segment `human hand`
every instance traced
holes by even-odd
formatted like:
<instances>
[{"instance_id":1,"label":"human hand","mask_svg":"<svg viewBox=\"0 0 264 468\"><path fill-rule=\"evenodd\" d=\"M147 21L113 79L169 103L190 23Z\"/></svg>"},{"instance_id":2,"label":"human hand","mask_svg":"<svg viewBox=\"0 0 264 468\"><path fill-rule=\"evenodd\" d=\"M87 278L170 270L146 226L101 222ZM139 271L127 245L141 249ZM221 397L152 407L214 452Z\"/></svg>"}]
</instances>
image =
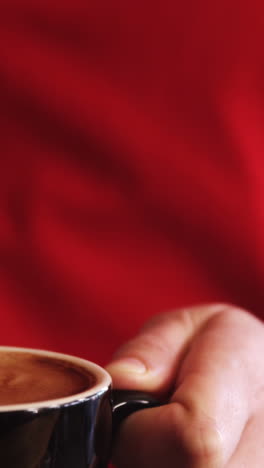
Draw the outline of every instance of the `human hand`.
<instances>
[{"instance_id":1,"label":"human hand","mask_svg":"<svg viewBox=\"0 0 264 468\"><path fill-rule=\"evenodd\" d=\"M264 326L257 318L242 310L231 306L218 304L178 310L158 316L148 322L136 337L124 345L116 354L113 362L106 368L112 376L115 387L147 391L162 397L169 394L168 404L157 408L143 410L128 417L122 424L113 457L115 464L121 468L263 468L264 461Z\"/></svg>"}]
</instances>

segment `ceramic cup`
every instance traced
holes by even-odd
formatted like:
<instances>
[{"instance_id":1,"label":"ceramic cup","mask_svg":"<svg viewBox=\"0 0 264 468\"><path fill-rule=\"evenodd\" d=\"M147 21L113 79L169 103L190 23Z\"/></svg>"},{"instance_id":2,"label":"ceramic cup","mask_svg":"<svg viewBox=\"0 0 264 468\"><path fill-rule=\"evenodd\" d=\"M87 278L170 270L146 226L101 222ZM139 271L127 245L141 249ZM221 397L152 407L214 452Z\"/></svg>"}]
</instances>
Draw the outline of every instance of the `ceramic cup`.
<instances>
[{"instance_id":1,"label":"ceramic cup","mask_svg":"<svg viewBox=\"0 0 264 468\"><path fill-rule=\"evenodd\" d=\"M0 468L102 468L107 466L110 456L113 437L123 419L133 412L148 407L156 406L158 402L150 396L136 392L111 390L111 376L102 368L94 363L75 357L47 351L20 348L0 347Z\"/></svg>"}]
</instances>

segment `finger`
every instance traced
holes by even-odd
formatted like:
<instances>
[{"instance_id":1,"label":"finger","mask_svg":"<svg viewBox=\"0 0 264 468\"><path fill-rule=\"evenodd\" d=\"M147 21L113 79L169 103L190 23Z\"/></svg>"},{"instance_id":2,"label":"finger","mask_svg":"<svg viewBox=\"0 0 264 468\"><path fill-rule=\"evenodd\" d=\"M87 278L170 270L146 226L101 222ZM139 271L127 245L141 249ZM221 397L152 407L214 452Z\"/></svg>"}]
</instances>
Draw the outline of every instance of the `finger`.
<instances>
[{"instance_id":1,"label":"finger","mask_svg":"<svg viewBox=\"0 0 264 468\"><path fill-rule=\"evenodd\" d=\"M124 460L125 453L129 453L128 467L133 456L137 458L136 466L145 466L146 459L153 466L161 466L162 452L161 446L167 439L167 457L175 462L173 466L206 467L224 466L236 447L249 417L255 393L264 376L261 355L263 336L262 324L245 312L223 306L221 312L199 313L199 317L206 317L205 321L194 319L192 333L186 334L187 340L191 336L195 337L193 343L185 353L182 366L177 379L177 388L172 398L173 404L159 409L159 413L153 410L136 415L126 421L121 432L121 438L123 445L119 445L116 452L117 461ZM162 362L159 366L160 376L167 384L172 376L179 353L184 347L183 342L180 347L176 346L176 359L172 359L173 349L173 339L171 349L159 346L154 359L149 347L143 347L141 342L145 333L154 332L151 326L136 339L139 349L134 355L143 358L151 373L161 350ZM160 340L164 339L164 331L170 335L173 327L178 344L179 335L177 320L169 325L170 332L165 324L159 325L154 324L154 331ZM151 384L153 389L157 389L161 384L155 379L146 376L147 385ZM131 356L134 343L125 350ZM137 386L141 385L145 389L141 379L135 380ZM169 377L165 370L167 364L170 368Z\"/></svg>"},{"instance_id":2,"label":"finger","mask_svg":"<svg viewBox=\"0 0 264 468\"><path fill-rule=\"evenodd\" d=\"M230 458L238 443L254 407L254 397L264 376L263 367L260 356L263 344L263 326L257 321L246 313L233 309L227 309L221 313L211 318L196 337L183 362L177 380L177 387L172 397L172 401L176 402L192 414L196 423L206 424L206 419L214 422L222 440L222 453L225 463ZM254 369L259 365L257 373ZM185 425L184 418L181 424ZM251 367L254 361L253 371ZM188 419L186 412L186 424Z\"/></svg>"},{"instance_id":3,"label":"finger","mask_svg":"<svg viewBox=\"0 0 264 468\"><path fill-rule=\"evenodd\" d=\"M263 408L260 412L249 420L242 435L241 439L238 446L229 463L228 464L228 468L261 468L263 465L264 455L263 432L264 411Z\"/></svg>"},{"instance_id":4,"label":"finger","mask_svg":"<svg viewBox=\"0 0 264 468\"><path fill-rule=\"evenodd\" d=\"M196 421L191 414L179 405L175 403L171 403L165 406L157 408L145 410L133 414L123 422L121 428L117 443L114 448L113 455L113 459L115 466L122 468L144 468L148 467L155 468L220 468L224 467L222 451L221 437L213 421L206 420L206 424L201 421Z\"/></svg>"},{"instance_id":5,"label":"finger","mask_svg":"<svg viewBox=\"0 0 264 468\"><path fill-rule=\"evenodd\" d=\"M157 393L168 392L175 379L175 373L184 354L190 342L198 332L200 327L212 316L222 311L224 307L223 305L212 305L178 310L160 315L148 322L137 336L120 348L114 356L112 361L106 368L111 375L115 387L137 389Z\"/></svg>"}]
</instances>

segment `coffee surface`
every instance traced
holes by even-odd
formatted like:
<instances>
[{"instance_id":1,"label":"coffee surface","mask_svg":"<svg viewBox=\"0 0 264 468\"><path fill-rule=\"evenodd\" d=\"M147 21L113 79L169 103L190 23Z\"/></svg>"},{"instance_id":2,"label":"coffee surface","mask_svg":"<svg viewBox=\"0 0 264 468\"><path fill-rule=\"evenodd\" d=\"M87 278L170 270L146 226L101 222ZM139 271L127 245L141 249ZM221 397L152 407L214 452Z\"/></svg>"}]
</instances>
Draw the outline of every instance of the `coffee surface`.
<instances>
[{"instance_id":1,"label":"coffee surface","mask_svg":"<svg viewBox=\"0 0 264 468\"><path fill-rule=\"evenodd\" d=\"M0 405L6 405L41 402L42 401L66 397L77 394L90 388L94 385L94 376L84 369L66 361L48 357L44 355L36 355L29 352L0 351Z\"/></svg>"}]
</instances>

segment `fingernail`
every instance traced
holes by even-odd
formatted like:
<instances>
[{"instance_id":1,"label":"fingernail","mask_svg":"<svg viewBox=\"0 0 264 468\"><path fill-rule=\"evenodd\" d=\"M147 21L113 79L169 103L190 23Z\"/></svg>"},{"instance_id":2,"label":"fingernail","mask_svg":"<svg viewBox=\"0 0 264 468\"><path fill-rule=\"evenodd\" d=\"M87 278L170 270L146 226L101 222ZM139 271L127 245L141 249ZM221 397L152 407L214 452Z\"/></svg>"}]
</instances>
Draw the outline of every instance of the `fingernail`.
<instances>
[{"instance_id":1,"label":"fingernail","mask_svg":"<svg viewBox=\"0 0 264 468\"><path fill-rule=\"evenodd\" d=\"M107 366L106 365L106 370L110 372L121 372L130 373L143 374L147 372L147 369L144 363L134 358L128 358L124 359L120 359L112 362Z\"/></svg>"}]
</instances>

